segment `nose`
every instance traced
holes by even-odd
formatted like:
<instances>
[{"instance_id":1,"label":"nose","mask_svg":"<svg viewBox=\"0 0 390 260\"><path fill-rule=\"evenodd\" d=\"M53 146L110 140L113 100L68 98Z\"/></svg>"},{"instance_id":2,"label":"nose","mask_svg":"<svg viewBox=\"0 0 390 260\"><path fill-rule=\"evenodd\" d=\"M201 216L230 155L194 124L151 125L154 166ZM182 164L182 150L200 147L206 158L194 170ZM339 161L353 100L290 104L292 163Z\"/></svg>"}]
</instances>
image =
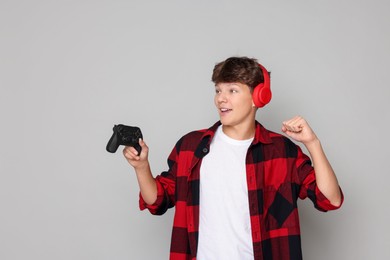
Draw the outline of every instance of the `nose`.
<instances>
[{"instance_id":1,"label":"nose","mask_svg":"<svg viewBox=\"0 0 390 260\"><path fill-rule=\"evenodd\" d=\"M217 93L216 95L216 99L218 103L222 103L227 101L227 98L225 94L221 91L222 92Z\"/></svg>"}]
</instances>

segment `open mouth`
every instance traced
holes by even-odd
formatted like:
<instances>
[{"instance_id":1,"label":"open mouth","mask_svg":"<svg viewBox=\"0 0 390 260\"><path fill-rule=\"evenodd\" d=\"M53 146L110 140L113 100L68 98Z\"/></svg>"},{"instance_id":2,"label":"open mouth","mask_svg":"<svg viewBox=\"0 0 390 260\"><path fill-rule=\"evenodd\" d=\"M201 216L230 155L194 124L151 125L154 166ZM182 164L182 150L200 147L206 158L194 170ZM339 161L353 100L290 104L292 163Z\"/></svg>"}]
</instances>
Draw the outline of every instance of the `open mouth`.
<instances>
[{"instance_id":1,"label":"open mouth","mask_svg":"<svg viewBox=\"0 0 390 260\"><path fill-rule=\"evenodd\" d=\"M224 108L220 108L221 113L226 113L232 111L232 109Z\"/></svg>"}]
</instances>

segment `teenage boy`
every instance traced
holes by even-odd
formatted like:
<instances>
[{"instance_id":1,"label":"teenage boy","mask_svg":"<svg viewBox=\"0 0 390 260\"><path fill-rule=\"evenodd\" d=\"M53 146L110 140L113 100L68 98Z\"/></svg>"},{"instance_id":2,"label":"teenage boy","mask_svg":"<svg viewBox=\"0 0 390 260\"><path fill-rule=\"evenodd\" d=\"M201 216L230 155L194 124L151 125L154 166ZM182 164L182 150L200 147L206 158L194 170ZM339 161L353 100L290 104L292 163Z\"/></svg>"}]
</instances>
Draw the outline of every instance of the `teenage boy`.
<instances>
[{"instance_id":1,"label":"teenage boy","mask_svg":"<svg viewBox=\"0 0 390 260\"><path fill-rule=\"evenodd\" d=\"M171 242L170 259L291 259L302 259L297 199L309 197L317 209L324 211L336 209L342 205L343 197L334 172L326 157L319 140L307 122L301 117L297 116L282 123L282 131L289 137L305 146L309 152L313 162L287 137L267 130L255 119L257 109L267 103L271 97L269 88L263 85L269 82L269 73L254 59L243 57L231 57L215 66L212 77L215 87L215 105L221 120L210 128L192 132L184 136L177 142L168 159L169 170L154 178L151 172L148 157L148 146L141 140L142 153L138 156L134 148L126 147L123 151L125 157L135 170L140 189L140 209L147 208L152 214L161 215L175 205L175 212ZM258 100L258 91L265 91L265 103Z\"/></svg>"}]
</instances>

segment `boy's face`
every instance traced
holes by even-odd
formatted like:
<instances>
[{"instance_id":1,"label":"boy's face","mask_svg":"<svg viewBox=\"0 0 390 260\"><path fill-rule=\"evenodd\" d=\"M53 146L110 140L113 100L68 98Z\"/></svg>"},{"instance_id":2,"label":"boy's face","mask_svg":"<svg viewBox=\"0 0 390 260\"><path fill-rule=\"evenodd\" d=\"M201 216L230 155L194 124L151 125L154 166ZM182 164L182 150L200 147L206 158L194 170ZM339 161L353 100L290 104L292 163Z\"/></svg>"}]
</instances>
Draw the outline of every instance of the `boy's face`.
<instances>
[{"instance_id":1,"label":"boy's face","mask_svg":"<svg viewBox=\"0 0 390 260\"><path fill-rule=\"evenodd\" d=\"M252 94L249 87L247 85L240 83L220 83L215 86L215 96L214 101L218 111L220 118L221 123L225 126L230 126L234 127L239 126L247 126L251 124L255 119L256 108L253 107Z\"/></svg>"}]
</instances>

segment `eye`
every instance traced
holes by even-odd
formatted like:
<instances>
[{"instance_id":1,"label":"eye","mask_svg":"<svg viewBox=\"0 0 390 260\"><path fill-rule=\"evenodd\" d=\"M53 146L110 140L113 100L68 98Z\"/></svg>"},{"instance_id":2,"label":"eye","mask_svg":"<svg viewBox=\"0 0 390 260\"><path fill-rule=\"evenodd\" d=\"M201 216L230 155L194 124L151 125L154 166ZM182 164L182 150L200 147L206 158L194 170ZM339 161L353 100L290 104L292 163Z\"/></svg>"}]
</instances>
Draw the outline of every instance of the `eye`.
<instances>
[{"instance_id":1,"label":"eye","mask_svg":"<svg viewBox=\"0 0 390 260\"><path fill-rule=\"evenodd\" d=\"M231 89L230 92L233 93L238 93L238 90L234 89Z\"/></svg>"},{"instance_id":2,"label":"eye","mask_svg":"<svg viewBox=\"0 0 390 260\"><path fill-rule=\"evenodd\" d=\"M221 93L221 90L217 89L215 89L215 93L217 94Z\"/></svg>"}]
</instances>

